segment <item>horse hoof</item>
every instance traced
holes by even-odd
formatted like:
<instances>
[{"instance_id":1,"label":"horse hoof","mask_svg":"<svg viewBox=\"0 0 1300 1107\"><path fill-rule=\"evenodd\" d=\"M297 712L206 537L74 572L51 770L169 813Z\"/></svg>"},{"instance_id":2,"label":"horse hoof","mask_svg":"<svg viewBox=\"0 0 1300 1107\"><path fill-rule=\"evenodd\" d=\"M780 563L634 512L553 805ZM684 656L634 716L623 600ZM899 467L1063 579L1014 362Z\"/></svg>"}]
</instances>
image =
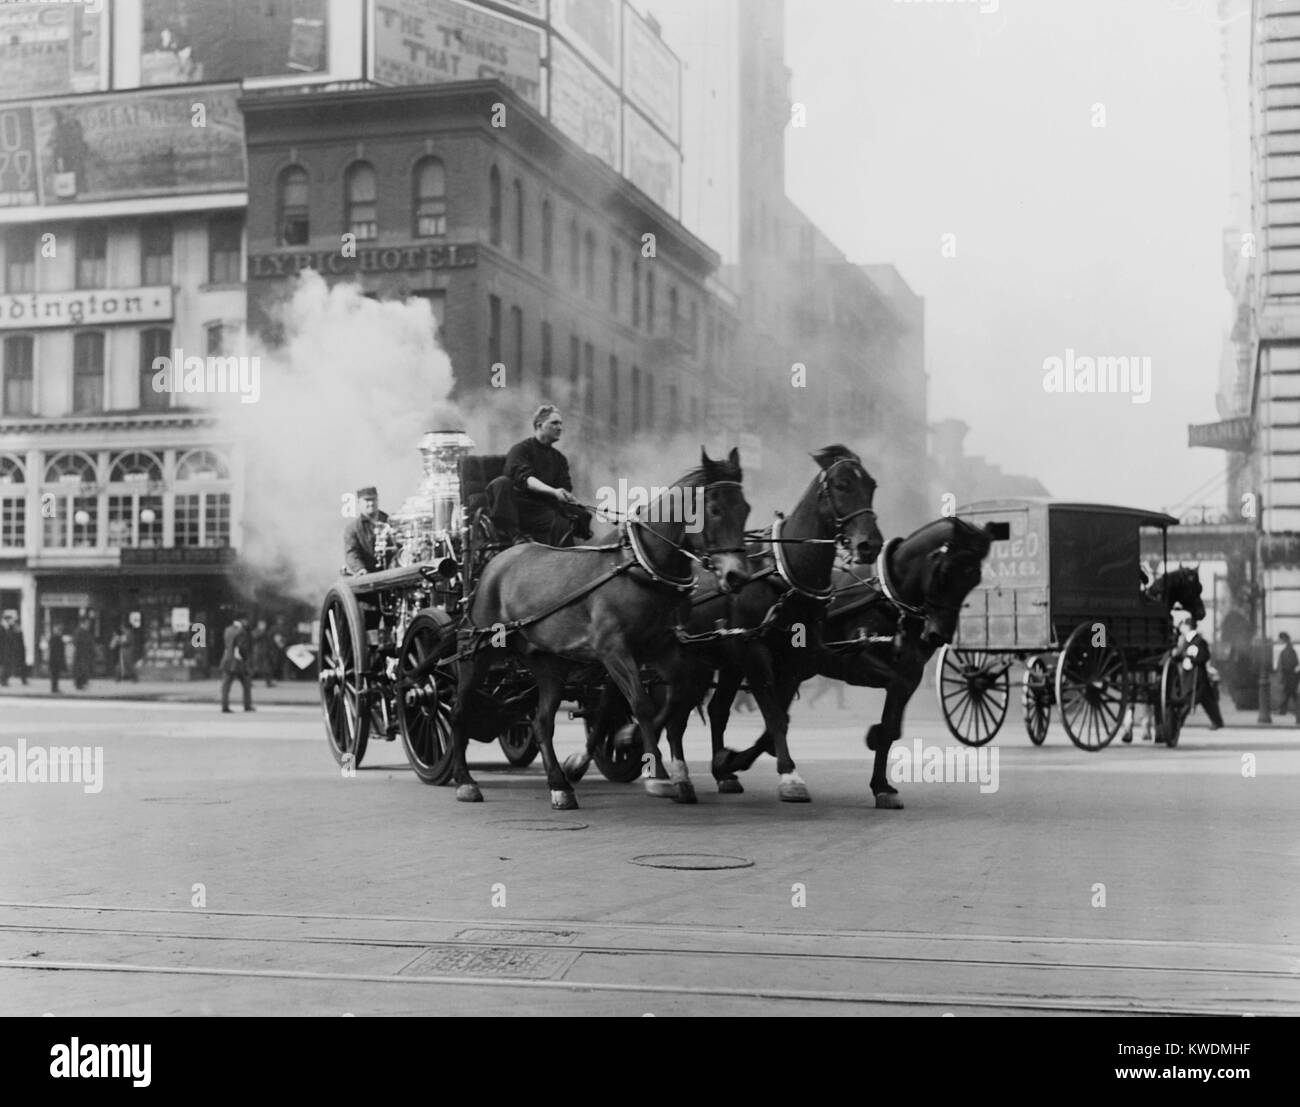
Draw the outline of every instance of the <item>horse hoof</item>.
<instances>
[{"instance_id":1,"label":"horse hoof","mask_svg":"<svg viewBox=\"0 0 1300 1107\"><path fill-rule=\"evenodd\" d=\"M875 805L877 809L901 810L904 806L900 798L897 794L885 793L880 793L875 796Z\"/></svg>"},{"instance_id":2,"label":"horse hoof","mask_svg":"<svg viewBox=\"0 0 1300 1107\"><path fill-rule=\"evenodd\" d=\"M675 798L678 786L669 780L654 778L643 778L646 793L651 796L662 798Z\"/></svg>"},{"instance_id":3,"label":"horse hoof","mask_svg":"<svg viewBox=\"0 0 1300 1107\"><path fill-rule=\"evenodd\" d=\"M732 776L717 780L717 786L719 794L742 794L744 791L742 784L736 777Z\"/></svg>"},{"instance_id":4,"label":"horse hoof","mask_svg":"<svg viewBox=\"0 0 1300 1107\"><path fill-rule=\"evenodd\" d=\"M480 790L476 784L471 783L458 786L456 792L456 800L460 802L475 803L482 802L483 798Z\"/></svg>"},{"instance_id":5,"label":"horse hoof","mask_svg":"<svg viewBox=\"0 0 1300 1107\"><path fill-rule=\"evenodd\" d=\"M556 810L571 810L578 809L579 805L576 799L576 795L571 791L558 790L552 789L550 793L551 801L551 809Z\"/></svg>"},{"instance_id":6,"label":"horse hoof","mask_svg":"<svg viewBox=\"0 0 1300 1107\"><path fill-rule=\"evenodd\" d=\"M805 783L801 780L790 781L783 779L780 784L778 790L780 800L784 802L797 803L811 803L811 796Z\"/></svg>"},{"instance_id":7,"label":"horse hoof","mask_svg":"<svg viewBox=\"0 0 1300 1107\"><path fill-rule=\"evenodd\" d=\"M577 782L582 780L590 764L590 757L583 753L573 753L566 758L563 763L563 771L567 780L571 782Z\"/></svg>"},{"instance_id":8,"label":"horse hoof","mask_svg":"<svg viewBox=\"0 0 1300 1107\"><path fill-rule=\"evenodd\" d=\"M692 782L688 780L684 780L676 783L675 788L675 792L672 796L673 801L680 804L697 804L697 796Z\"/></svg>"}]
</instances>

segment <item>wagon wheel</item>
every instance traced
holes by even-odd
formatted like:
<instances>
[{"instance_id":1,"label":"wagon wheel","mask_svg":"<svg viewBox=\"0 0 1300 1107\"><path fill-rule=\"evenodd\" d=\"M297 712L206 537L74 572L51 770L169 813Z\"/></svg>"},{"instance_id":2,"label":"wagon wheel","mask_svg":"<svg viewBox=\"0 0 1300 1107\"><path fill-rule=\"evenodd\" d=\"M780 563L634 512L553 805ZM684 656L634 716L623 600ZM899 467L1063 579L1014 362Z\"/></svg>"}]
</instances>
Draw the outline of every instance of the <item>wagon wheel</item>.
<instances>
[{"instance_id":1,"label":"wagon wheel","mask_svg":"<svg viewBox=\"0 0 1300 1107\"><path fill-rule=\"evenodd\" d=\"M1023 694L1024 722L1031 742L1035 745L1042 745L1050 724L1053 701L1052 675L1050 666L1043 656L1032 657L1026 668L1023 680Z\"/></svg>"},{"instance_id":2,"label":"wagon wheel","mask_svg":"<svg viewBox=\"0 0 1300 1107\"><path fill-rule=\"evenodd\" d=\"M1182 666L1183 659L1171 652L1165 659L1162 668L1160 682L1160 711L1157 735L1158 741L1170 748L1177 747L1182 727L1194 707L1196 674L1194 669L1189 671Z\"/></svg>"},{"instance_id":3,"label":"wagon wheel","mask_svg":"<svg viewBox=\"0 0 1300 1107\"><path fill-rule=\"evenodd\" d=\"M370 712L367 706L367 644L362 613L354 593L345 584L334 584L327 593L321 612L319 647L319 683L322 707L331 754L340 765L360 766L366 750L370 724Z\"/></svg>"},{"instance_id":4,"label":"wagon wheel","mask_svg":"<svg viewBox=\"0 0 1300 1107\"><path fill-rule=\"evenodd\" d=\"M936 684L941 711L952 735L964 744L977 747L989 743L1000 730L1009 708L1009 665L979 651L961 650L945 645L939 655Z\"/></svg>"},{"instance_id":5,"label":"wagon wheel","mask_svg":"<svg viewBox=\"0 0 1300 1107\"><path fill-rule=\"evenodd\" d=\"M597 742L592 752L593 761L606 779L616 783L631 783L641 776L643 747L640 734L624 697L611 687L604 694L616 701L617 707L611 709L607 732L602 740ZM597 708L593 707L584 717L588 743L599 717Z\"/></svg>"},{"instance_id":6,"label":"wagon wheel","mask_svg":"<svg viewBox=\"0 0 1300 1107\"><path fill-rule=\"evenodd\" d=\"M1101 623L1086 622L1079 625L1070 635L1058 658L1055 688L1063 725L1074 744L1081 749L1095 751L1102 749L1112 741L1123 724L1128 696L1126 663L1123 655L1111 640L1110 630ZM1102 644L1093 644L1099 634Z\"/></svg>"},{"instance_id":7,"label":"wagon wheel","mask_svg":"<svg viewBox=\"0 0 1300 1107\"><path fill-rule=\"evenodd\" d=\"M515 724L498 736L498 742L510 765L517 768L524 768L531 764L541 751L534 738L532 721L524 721Z\"/></svg>"},{"instance_id":8,"label":"wagon wheel","mask_svg":"<svg viewBox=\"0 0 1300 1107\"><path fill-rule=\"evenodd\" d=\"M454 741L450 720L454 689L446 669L434 667L434 661L444 656L455 641L453 636L449 643L445 627L432 615L422 612L413 619L404 636L399 657L397 710L403 744L409 763L419 779L426 784L444 784L451 778Z\"/></svg>"}]
</instances>

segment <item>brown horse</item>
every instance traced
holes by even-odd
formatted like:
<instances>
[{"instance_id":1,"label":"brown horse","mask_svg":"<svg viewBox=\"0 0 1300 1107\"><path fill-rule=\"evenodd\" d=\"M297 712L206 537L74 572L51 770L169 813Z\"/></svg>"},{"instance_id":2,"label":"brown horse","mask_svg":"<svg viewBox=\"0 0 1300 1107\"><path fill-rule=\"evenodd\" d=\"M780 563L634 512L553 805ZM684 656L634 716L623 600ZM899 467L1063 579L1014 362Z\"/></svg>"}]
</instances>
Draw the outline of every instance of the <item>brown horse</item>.
<instances>
[{"instance_id":1,"label":"brown horse","mask_svg":"<svg viewBox=\"0 0 1300 1107\"><path fill-rule=\"evenodd\" d=\"M657 713L641 682L640 668L677 648L669 622L694 586L691 558L704 559L725 590L737 587L749 576L743 553L744 526L750 508L743 495L738 451L733 449L726 461L714 461L702 452L702 465L669 487L644 519L630 518L620 529L620 542L563 550L531 543L511 547L490 561L468 606L469 629L463 632L458 687L451 721L455 739L453 769L457 800L475 803L483 798L464 760L468 742L467 707L490 667L505 651L515 654L530 671L539 689L533 732L543 757L554 810L577 808L574 792L556 759L553 747L554 717L565 691L566 677L575 667L600 665L631 706L647 753L657 757L657 740L668 706ZM688 533L683 498L698 489L703 494L702 533Z\"/></svg>"},{"instance_id":2,"label":"brown horse","mask_svg":"<svg viewBox=\"0 0 1300 1107\"><path fill-rule=\"evenodd\" d=\"M902 803L886 776L889 748L900 737L905 707L921 682L928 660L941 645L953 641L964 599L981 581L981 565L993 541L1006 537L1004 524L991 523L980 529L953 516L929 523L905 539L894 538L879 555L874 578L861 571L835 570L833 595L817 648L795 654L789 682L796 691L799 684L818 673L853 685L887 688L881 722L870 726L864 740L875 756L871 786L878 808L901 809ZM750 767L761 753L775 753L776 747L770 732L765 732L751 748L739 753L720 746L732 700L745 674L733 666L721 672L709 710L715 741L714 775L719 780ZM793 689L781 705L787 711L793 696Z\"/></svg>"}]
</instances>

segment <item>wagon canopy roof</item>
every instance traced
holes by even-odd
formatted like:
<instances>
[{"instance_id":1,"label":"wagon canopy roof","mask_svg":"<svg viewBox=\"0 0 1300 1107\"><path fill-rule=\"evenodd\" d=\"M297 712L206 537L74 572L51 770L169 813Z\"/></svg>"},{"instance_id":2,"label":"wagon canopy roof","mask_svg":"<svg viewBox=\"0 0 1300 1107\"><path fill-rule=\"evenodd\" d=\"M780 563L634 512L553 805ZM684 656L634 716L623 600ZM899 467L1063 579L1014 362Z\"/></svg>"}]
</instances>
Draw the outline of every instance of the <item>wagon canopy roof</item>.
<instances>
[{"instance_id":1,"label":"wagon canopy roof","mask_svg":"<svg viewBox=\"0 0 1300 1107\"><path fill-rule=\"evenodd\" d=\"M1167 514L1128 506L1087 503L1053 501L1042 498L1021 498L977 501L961 506L956 510L959 516L964 512L984 512L1004 510L1021 509L1028 507L1045 508L1050 512L1059 510L1110 516L1128 517L1134 519L1137 525L1165 528L1180 523L1177 518Z\"/></svg>"}]
</instances>

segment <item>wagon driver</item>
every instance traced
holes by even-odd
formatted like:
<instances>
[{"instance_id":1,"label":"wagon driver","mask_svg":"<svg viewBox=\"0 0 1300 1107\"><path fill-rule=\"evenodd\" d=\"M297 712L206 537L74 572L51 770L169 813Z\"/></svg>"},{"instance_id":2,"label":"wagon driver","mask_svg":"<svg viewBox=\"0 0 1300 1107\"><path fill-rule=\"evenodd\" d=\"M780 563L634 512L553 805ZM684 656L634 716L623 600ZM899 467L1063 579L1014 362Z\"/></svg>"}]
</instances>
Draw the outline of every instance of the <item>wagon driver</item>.
<instances>
[{"instance_id":1,"label":"wagon driver","mask_svg":"<svg viewBox=\"0 0 1300 1107\"><path fill-rule=\"evenodd\" d=\"M534 435L516 444L507 454L504 476L488 486L489 511L495 517L499 516L505 497L513 499L520 531L535 541L552 546L568 546L576 538L584 540L591 537L590 512L580 506L572 491L572 481L567 459L554 445L563 434L563 419L557 407L547 404L538 408L533 417Z\"/></svg>"}]
</instances>

